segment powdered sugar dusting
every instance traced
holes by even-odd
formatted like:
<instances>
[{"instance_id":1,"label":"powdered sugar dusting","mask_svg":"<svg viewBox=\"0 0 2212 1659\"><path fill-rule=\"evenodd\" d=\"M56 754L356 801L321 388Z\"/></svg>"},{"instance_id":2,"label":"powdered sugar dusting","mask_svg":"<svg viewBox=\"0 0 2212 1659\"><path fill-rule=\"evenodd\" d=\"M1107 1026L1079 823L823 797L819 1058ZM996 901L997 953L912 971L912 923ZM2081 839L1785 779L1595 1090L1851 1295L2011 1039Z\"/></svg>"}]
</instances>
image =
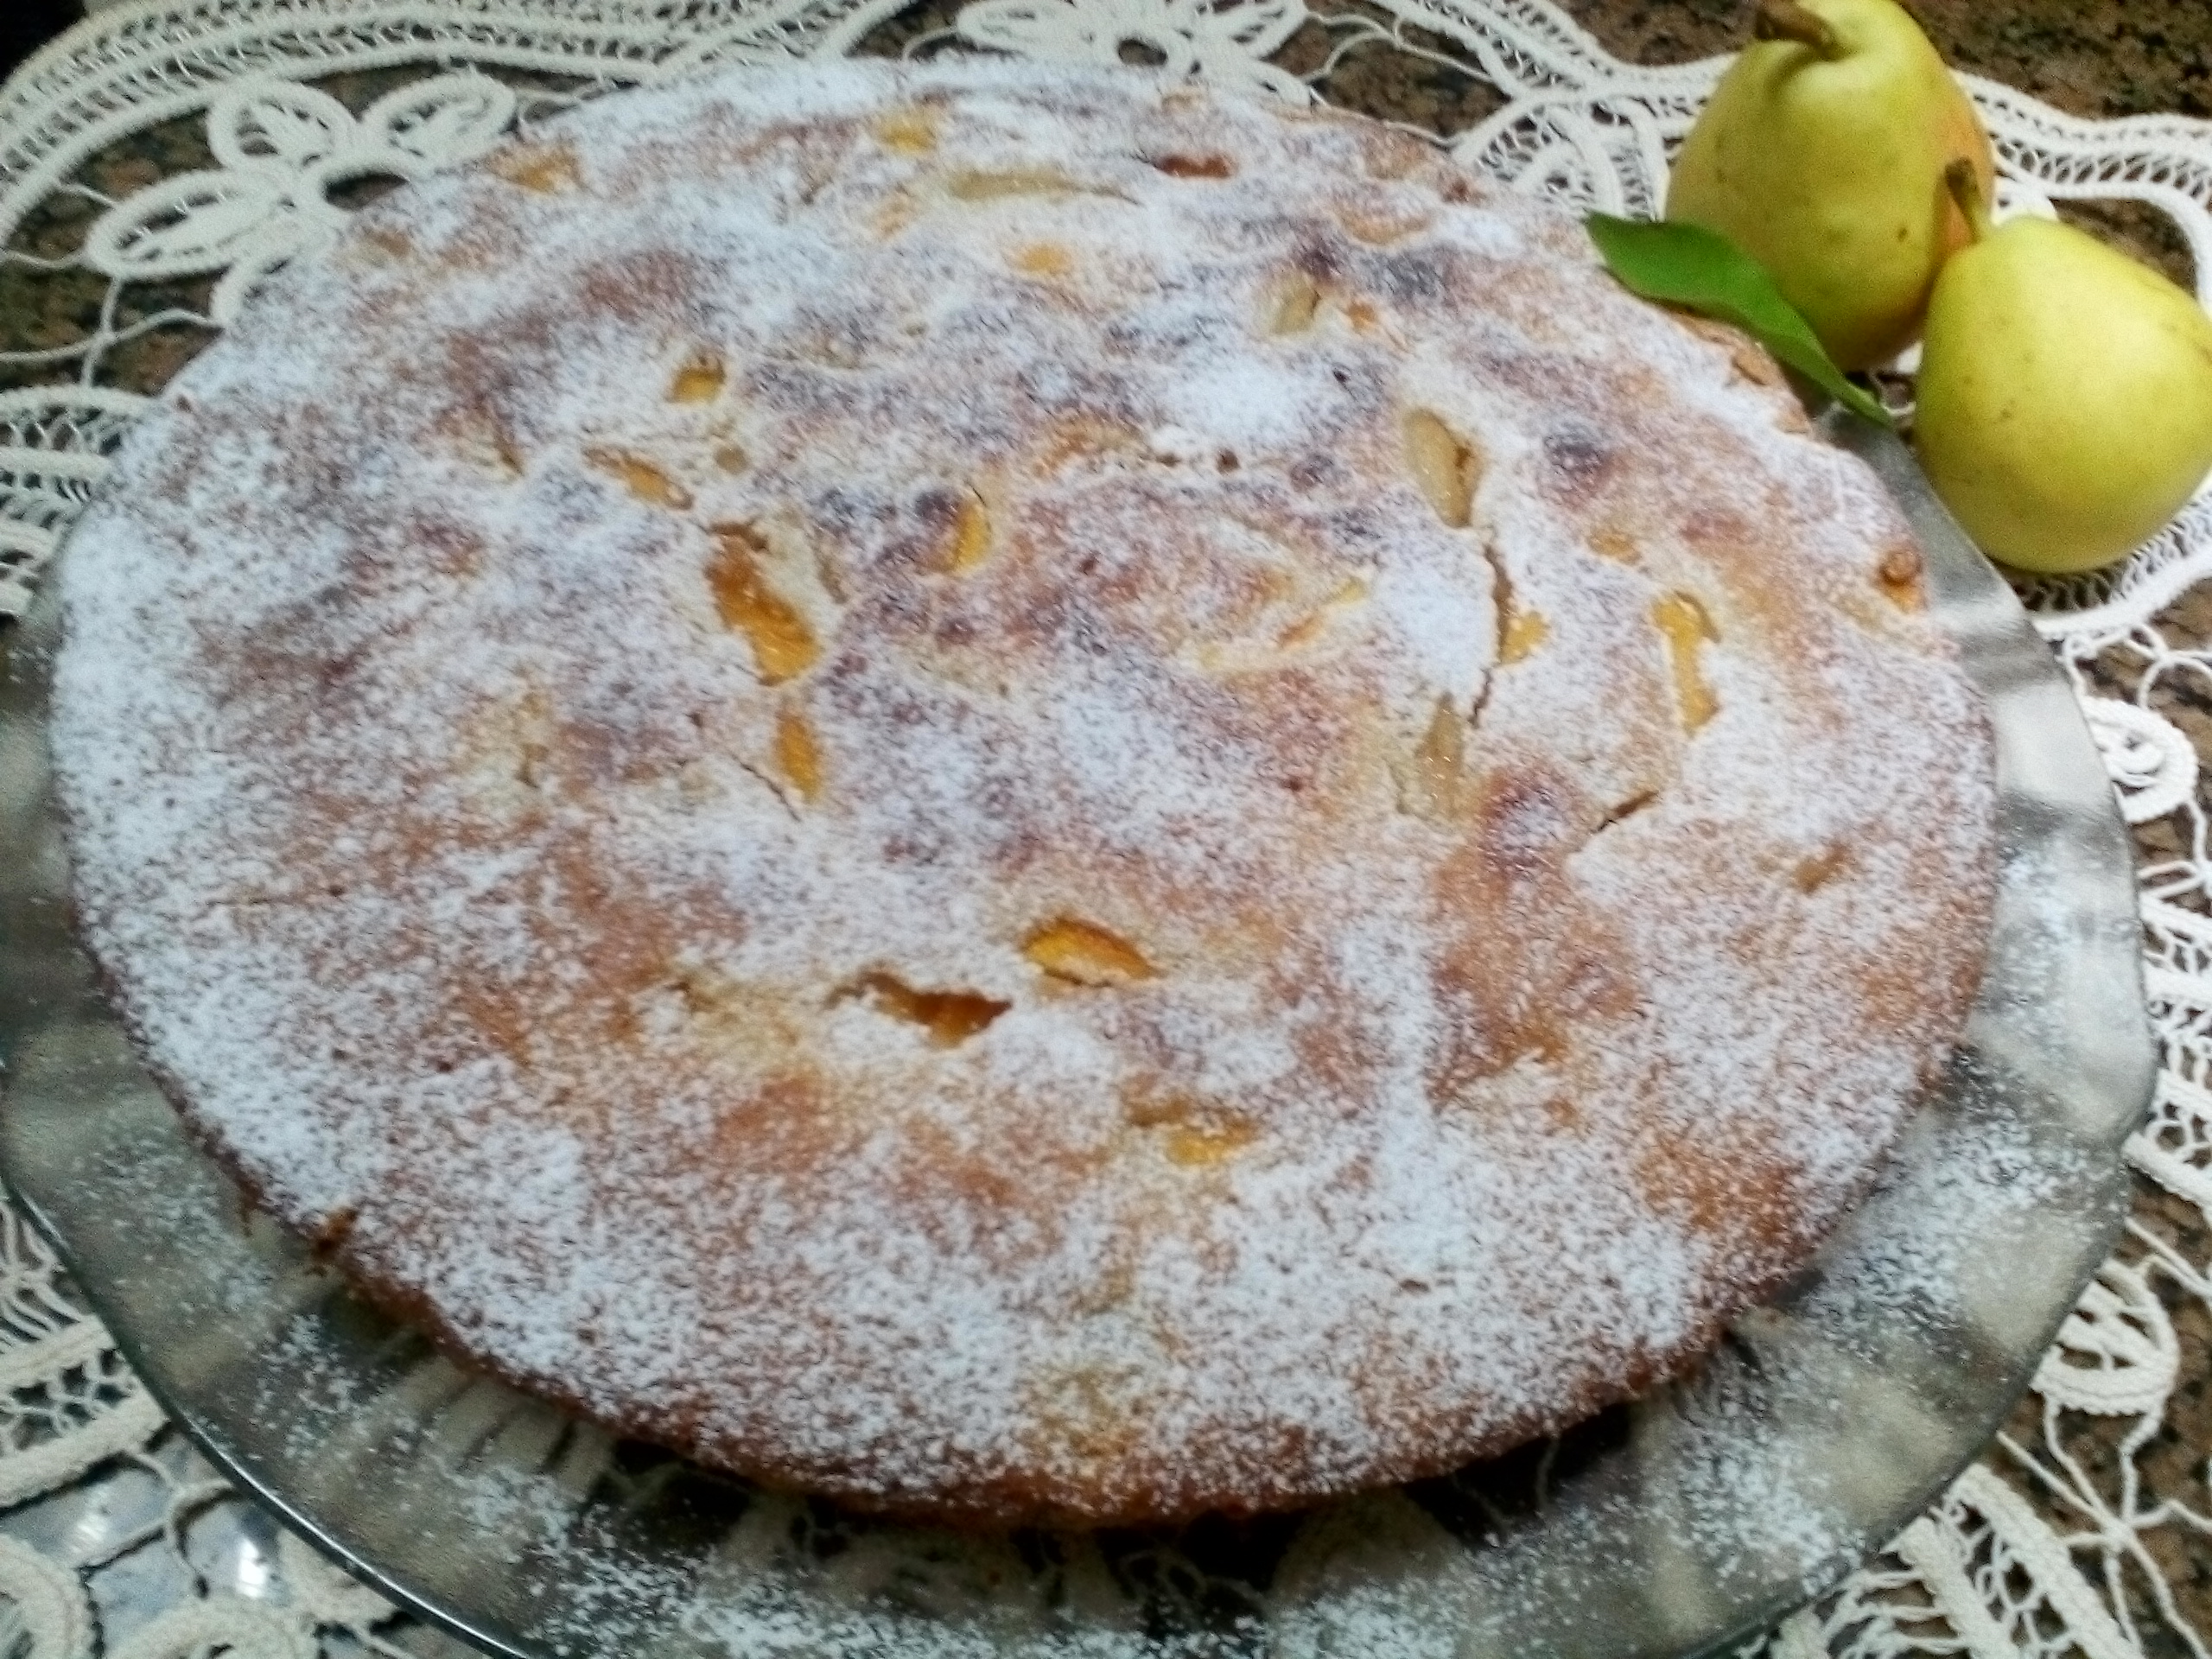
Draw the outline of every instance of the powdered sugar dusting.
<instances>
[{"instance_id":1,"label":"powdered sugar dusting","mask_svg":"<svg viewBox=\"0 0 2212 1659\"><path fill-rule=\"evenodd\" d=\"M1910 583L1878 579L1906 532L1862 467L1802 435L1789 400L1611 287L1568 226L1354 122L1278 114L1128 78L848 65L720 79L597 105L480 171L395 195L180 378L72 550L54 740L87 931L155 1066L273 1207L499 1371L731 1467L875 1503L978 1516L1103 1520L1278 1505L1436 1470L1567 1420L1671 1370L1801 1260L1858 1192L1948 1046L1979 968L1991 852L1985 723Z\"/></svg>"}]
</instances>

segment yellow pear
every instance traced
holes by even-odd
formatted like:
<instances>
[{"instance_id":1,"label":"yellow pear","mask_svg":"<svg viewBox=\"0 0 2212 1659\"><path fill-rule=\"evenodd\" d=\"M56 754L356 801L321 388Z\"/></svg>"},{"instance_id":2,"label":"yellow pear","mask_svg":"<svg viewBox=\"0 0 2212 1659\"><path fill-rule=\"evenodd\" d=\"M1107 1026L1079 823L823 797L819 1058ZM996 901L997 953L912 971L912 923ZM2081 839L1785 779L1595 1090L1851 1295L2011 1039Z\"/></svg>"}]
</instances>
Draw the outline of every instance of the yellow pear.
<instances>
[{"instance_id":1,"label":"yellow pear","mask_svg":"<svg viewBox=\"0 0 2212 1659\"><path fill-rule=\"evenodd\" d=\"M1664 217L1700 225L1725 235L1764 265L1840 366L1850 371L1886 362L1917 337L1932 283L1945 257L1967 242L1968 228L1942 185L1945 166L1965 157L1987 188L1994 175L1988 140L1970 102L1911 18L1892 0L1761 0L1753 43L1726 72L1675 162Z\"/></svg>"},{"instance_id":2,"label":"yellow pear","mask_svg":"<svg viewBox=\"0 0 2212 1659\"><path fill-rule=\"evenodd\" d=\"M2024 216L1993 229L1977 182L1961 168L1951 181L1975 229L1976 241L1944 266L1929 305L1917 391L1915 441L1929 480L1961 525L1992 557L2035 573L2088 570L2123 556L2153 534L2183 505L2212 467L2212 320L2191 294L2070 226Z\"/></svg>"}]
</instances>

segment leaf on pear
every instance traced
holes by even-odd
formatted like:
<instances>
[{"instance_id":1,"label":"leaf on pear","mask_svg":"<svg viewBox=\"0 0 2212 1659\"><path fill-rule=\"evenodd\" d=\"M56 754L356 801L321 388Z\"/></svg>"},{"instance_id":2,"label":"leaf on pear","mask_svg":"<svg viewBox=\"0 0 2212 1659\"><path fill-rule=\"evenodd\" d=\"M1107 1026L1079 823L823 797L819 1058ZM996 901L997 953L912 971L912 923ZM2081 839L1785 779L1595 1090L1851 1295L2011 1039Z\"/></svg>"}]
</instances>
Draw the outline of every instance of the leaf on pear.
<instances>
[{"instance_id":1,"label":"leaf on pear","mask_svg":"<svg viewBox=\"0 0 2212 1659\"><path fill-rule=\"evenodd\" d=\"M1764 268L1726 238L1707 228L1688 223L1637 221L1592 212L1585 219L1589 232L1614 276L1633 292L1645 298L1697 312L1744 329L1777 358L1860 416L1888 429L1896 424L1887 410L1868 391L1849 380L1830 359L1809 325L1785 299Z\"/></svg>"}]
</instances>

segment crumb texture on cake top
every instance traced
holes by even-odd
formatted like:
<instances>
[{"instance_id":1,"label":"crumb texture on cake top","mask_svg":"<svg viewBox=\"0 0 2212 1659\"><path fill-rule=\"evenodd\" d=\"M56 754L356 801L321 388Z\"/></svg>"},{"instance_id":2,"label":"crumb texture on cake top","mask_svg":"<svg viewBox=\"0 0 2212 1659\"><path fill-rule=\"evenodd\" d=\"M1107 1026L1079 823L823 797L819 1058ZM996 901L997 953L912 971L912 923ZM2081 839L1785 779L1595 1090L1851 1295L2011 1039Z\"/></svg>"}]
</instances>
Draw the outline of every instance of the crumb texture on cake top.
<instances>
[{"instance_id":1,"label":"crumb texture on cake top","mask_svg":"<svg viewBox=\"0 0 2212 1659\"><path fill-rule=\"evenodd\" d=\"M1567 221L1370 124L1262 108L1130 74L847 64L729 75L590 105L465 174L424 181L368 210L175 382L70 552L54 741L85 931L147 1057L189 1119L272 1209L480 1363L727 1468L894 1510L995 1521L1124 1522L1270 1508L1441 1469L1561 1424L1682 1367L1745 1303L1794 1273L1865 1185L1955 1038L1980 972L1993 862L1987 724L1923 603L1908 531L1862 466L1817 441L1762 357L1622 294Z\"/></svg>"}]
</instances>

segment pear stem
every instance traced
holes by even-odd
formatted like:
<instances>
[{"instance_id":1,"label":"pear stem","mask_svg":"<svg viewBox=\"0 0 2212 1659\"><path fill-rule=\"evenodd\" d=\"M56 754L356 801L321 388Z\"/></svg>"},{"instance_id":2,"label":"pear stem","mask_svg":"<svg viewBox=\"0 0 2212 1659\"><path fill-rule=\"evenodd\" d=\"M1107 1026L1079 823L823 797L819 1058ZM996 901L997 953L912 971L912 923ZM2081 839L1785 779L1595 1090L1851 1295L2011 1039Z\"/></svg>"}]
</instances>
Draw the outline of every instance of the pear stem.
<instances>
[{"instance_id":1,"label":"pear stem","mask_svg":"<svg viewBox=\"0 0 2212 1659\"><path fill-rule=\"evenodd\" d=\"M1944 184L1967 221L1974 241L1986 240L1993 228L1989 205L1983 193L1977 171L1970 159L1960 156L1948 164L1943 173Z\"/></svg>"},{"instance_id":2,"label":"pear stem","mask_svg":"<svg viewBox=\"0 0 2212 1659\"><path fill-rule=\"evenodd\" d=\"M1810 48L1825 59L1834 60L1842 54L1842 43L1830 22L1796 0L1761 0L1753 21L1752 34L1757 41L1790 41Z\"/></svg>"}]
</instances>

